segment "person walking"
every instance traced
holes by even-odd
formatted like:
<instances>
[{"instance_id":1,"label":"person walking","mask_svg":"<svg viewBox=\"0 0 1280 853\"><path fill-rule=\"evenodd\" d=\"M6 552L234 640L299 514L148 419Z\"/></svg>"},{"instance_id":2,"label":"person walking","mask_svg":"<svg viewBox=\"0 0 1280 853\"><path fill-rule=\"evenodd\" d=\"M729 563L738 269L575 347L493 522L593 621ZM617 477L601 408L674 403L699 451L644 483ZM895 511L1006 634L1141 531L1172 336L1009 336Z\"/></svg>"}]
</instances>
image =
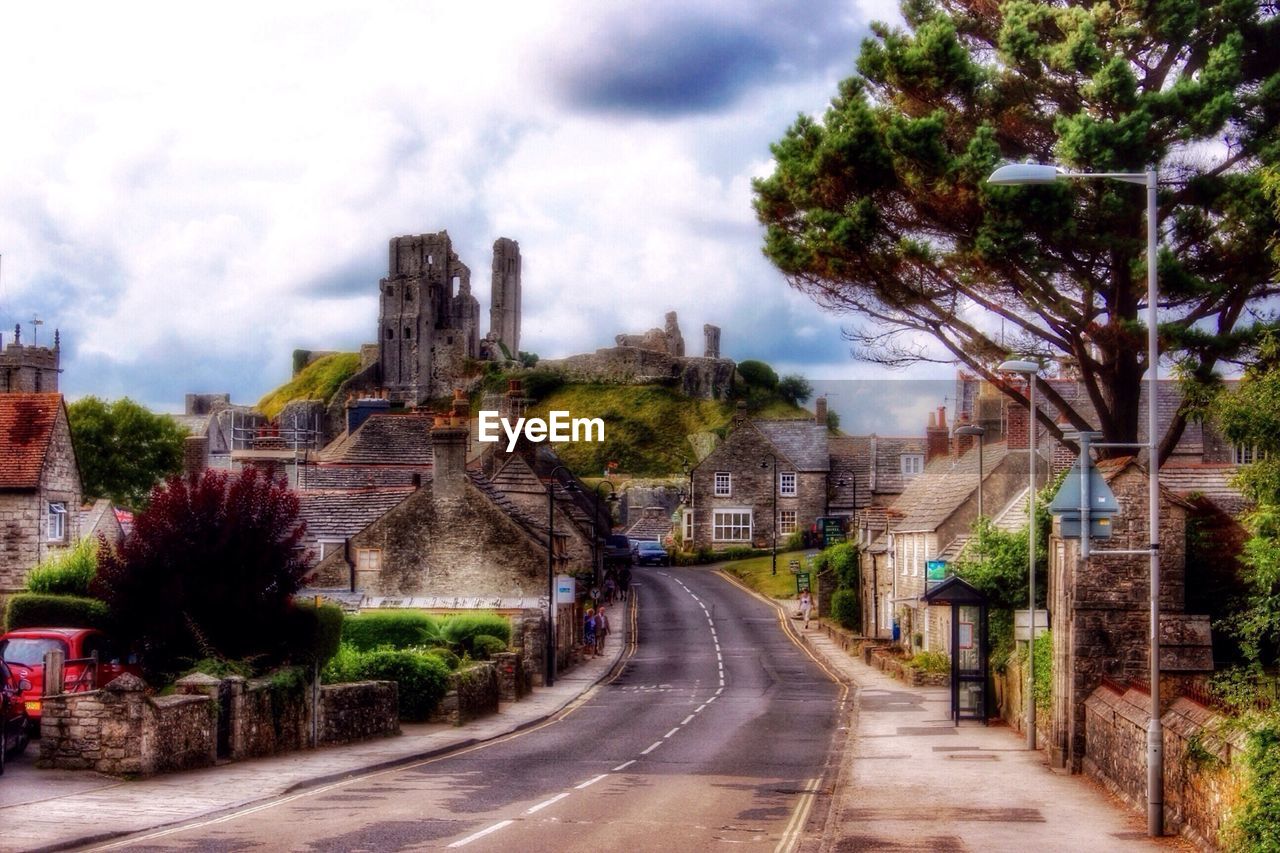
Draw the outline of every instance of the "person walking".
<instances>
[{"instance_id":1,"label":"person walking","mask_svg":"<svg viewBox=\"0 0 1280 853\"><path fill-rule=\"evenodd\" d=\"M583 638L584 654L590 654L594 656L597 652L597 638L595 614L592 608L587 608L585 612L583 624Z\"/></svg>"},{"instance_id":2,"label":"person walking","mask_svg":"<svg viewBox=\"0 0 1280 853\"><path fill-rule=\"evenodd\" d=\"M605 611L606 607L602 605L597 609L595 619L595 648L597 656L603 652L606 638L610 632L609 622Z\"/></svg>"},{"instance_id":3,"label":"person walking","mask_svg":"<svg viewBox=\"0 0 1280 853\"><path fill-rule=\"evenodd\" d=\"M809 626L810 616L812 608L812 599L809 590L805 590L800 594L799 605L800 614L804 621L803 626L806 630Z\"/></svg>"}]
</instances>

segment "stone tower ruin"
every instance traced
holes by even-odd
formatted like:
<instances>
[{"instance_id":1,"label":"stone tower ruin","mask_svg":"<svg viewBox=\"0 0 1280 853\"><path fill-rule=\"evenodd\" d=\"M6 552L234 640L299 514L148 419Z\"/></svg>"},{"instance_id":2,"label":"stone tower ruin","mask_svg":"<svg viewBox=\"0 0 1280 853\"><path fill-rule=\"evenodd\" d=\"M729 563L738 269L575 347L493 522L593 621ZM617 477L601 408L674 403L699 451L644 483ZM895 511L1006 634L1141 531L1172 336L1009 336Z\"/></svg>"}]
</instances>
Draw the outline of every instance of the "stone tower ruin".
<instances>
[{"instance_id":1,"label":"stone tower ruin","mask_svg":"<svg viewBox=\"0 0 1280 853\"><path fill-rule=\"evenodd\" d=\"M377 345L380 383L392 400L415 405L450 394L466 372L465 361L483 358L505 360L497 341L504 343L513 359L518 351L520 318L520 256L517 242L502 237L494 243L492 328L481 346L479 301L471 293L470 270L453 250L447 230L436 233L397 237L390 240L388 274L381 280Z\"/></svg>"},{"instance_id":2,"label":"stone tower ruin","mask_svg":"<svg viewBox=\"0 0 1280 853\"><path fill-rule=\"evenodd\" d=\"M493 246L492 280L489 339L491 346L491 355L496 361L501 356L512 359L517 358L519 350L521 295L521 259L518 242L507 238L498 238Z\"/></svg>"}]
</instances>

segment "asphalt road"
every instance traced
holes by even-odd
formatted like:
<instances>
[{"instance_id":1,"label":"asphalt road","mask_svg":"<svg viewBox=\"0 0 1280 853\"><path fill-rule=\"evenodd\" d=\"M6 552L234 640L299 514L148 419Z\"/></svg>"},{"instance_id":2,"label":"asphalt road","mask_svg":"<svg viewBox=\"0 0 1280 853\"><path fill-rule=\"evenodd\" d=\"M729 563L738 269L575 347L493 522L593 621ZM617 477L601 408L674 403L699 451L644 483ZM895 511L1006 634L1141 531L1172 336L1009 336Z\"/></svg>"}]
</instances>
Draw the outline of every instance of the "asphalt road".
<instances>
[{"instance_id":1,"label":"asphalt road","mask_svg":"<svg viewBox=\"0 0 1280 853\"><path fill-rule=\"evenodd\" d=\"M562 715L538 727L436 759L303 792L213 820L117 842L113 847L135 850L315 850L382 851L438 849L549 851L704 850L731 844L742 849L791 849L806 826L821 823L813 807L825 779L830 748L843 722L843 689L787 635L775 609L706 570L647 569L636 572L637 630L622 669Z\"/></svg>"}]
</instances>

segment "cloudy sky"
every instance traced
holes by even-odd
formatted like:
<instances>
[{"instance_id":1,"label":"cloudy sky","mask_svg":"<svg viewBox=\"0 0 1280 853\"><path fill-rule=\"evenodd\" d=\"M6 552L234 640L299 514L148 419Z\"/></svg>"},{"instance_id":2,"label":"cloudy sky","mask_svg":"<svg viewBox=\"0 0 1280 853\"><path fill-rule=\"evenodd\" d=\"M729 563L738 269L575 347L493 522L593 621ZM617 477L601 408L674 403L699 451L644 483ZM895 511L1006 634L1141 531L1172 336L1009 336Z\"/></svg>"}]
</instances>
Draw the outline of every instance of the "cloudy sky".
<instances>
[{"instance_id":1,"label":"cloudy sky","mask_svg":"<svg viewBox=\"0 0 1280 853\"><path fill-rule=\"evenodd\" d=\"M691 348L700 349L702 323L722 325L724 352L735 359L760 358L818 379L869 376L877 371L851 361L838 324L791 290L760 254L761 233L750 208L750 179L770 171L768 147L800 112L818 113L849 72L869 21L897 15L886 0L694 0L605 3L560 0L528 4L386 3L370 13L332 4L138 4L11 8L0 36L0 319L8 342L13 324L38 315L64 335L64 392L133 397L158 408L176 410L187 391L225 391L248 403L287 378L293 348L354 349L374 336L377 286L390 236L447 229L472 273L487 328L489 247L498 235L519 240L524 260L523 348L551 358L610 344L615 333L659 326L664 311L677 310Z\"/></svg>"}]
</instances>

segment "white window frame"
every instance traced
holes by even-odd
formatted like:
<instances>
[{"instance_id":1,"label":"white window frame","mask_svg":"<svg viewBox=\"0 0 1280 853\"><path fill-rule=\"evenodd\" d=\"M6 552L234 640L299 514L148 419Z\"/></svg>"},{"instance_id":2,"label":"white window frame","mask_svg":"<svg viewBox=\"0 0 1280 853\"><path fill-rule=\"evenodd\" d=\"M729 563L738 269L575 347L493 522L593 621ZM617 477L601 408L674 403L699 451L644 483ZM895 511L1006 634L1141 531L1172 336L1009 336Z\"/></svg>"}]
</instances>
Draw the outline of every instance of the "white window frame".
<instances>
[{"instance_id":1,"label":"white window frame","mask_svg":"<svg viewBox=\"0 0 1280 853\"><path fill-rule=\"evenodd\" d=\"M686 544L692 542L694 535L694 513L692 509L685 509L683 513L682 522L682 538Z\"/></svg>"},{"instance_id":2,"label":"white window frame","mask_svg":"<svg viewBox=\"0 0 1280 853\"><path fill-rule=\"evenodd\" d=\"M732 475L730 472L718 471L713 474L713 496L718 497L732 497Z\"/></svg>"},{"instance_id":3,"label":"white window frame","mask_svg":"<svg viewBox=\"0 0 1280 853\"><path fill-rule=\"evenodd\" d=\"M50 542L61 542L66 540L66 518L67 512L65 502L51 501L47 504L46 539Z\"/></svg>"},{"instance_id":4,"label":"white window frame","mask_svg":"<svg viewBox=\"0 0 1280 853\"><path fill-rule=\"evenodd\" d=\"M789 535L795 532L798 528L798 514L796 510L779 510L779 535Z\"/></svg>"},{"instance_id":5,"label":"white window frame","mask_svg":"<svg viewBox=\"0 0 1280 853\"><path fill-rule=\"evenodd\" d=\"M323 538L317 540L318 551L317 560L322 560L335 553L341 550L344 543L343 539Z\"/></svg>"},{"instance_id":6,"label":"white window frame","mask_svg":"<svg viewBox=\"0 0 1280 853\"><path fill-rule=\"evenodd\" d=\"M785 497L793 497L797 496L798 484L798 475L794 472L783 472L779 474L779 495Z\"/></svg>"},{"instance_id":7,"label":"white window frame","mask_svg":"<svg viewBox=\"0 0 1280 853\"><path fill-rule=\"evenodd\" d=\"M900 455L900 471L902 475L909 477L915 476L923 472L924 464L924 454L916 453L905 453Z\"/></svg>"},{"instance_id":8,"label":"white window frame","mask_svg":"<svg viewBox=\"0 0 1280 853\"><path fill-rule=\"evenodd\" d=\"M754 531L753 512L750 508L718 508L713 510L712 527L712 541L717 542L750 542ZM740 534L745 529L745 534L733 538L723 535L726 531L736 531ZM745 525L739 517L730 523L720 520L728 516L739 516L745 518Z\"/></svg>"},{"instance_id":9,"label":"white window frame","mask_svg":"<svg viewBox=\"0 0 1280 853\"><path fill-rule=\"evenodd\" d=\"M1265 458L1266 458L1266 451L1259 451L1256 445L1248 445L1238 444L1232 446L1232 462L1236 465L1244 465L1251 464Z\"/></svg>"}]
</instances>

